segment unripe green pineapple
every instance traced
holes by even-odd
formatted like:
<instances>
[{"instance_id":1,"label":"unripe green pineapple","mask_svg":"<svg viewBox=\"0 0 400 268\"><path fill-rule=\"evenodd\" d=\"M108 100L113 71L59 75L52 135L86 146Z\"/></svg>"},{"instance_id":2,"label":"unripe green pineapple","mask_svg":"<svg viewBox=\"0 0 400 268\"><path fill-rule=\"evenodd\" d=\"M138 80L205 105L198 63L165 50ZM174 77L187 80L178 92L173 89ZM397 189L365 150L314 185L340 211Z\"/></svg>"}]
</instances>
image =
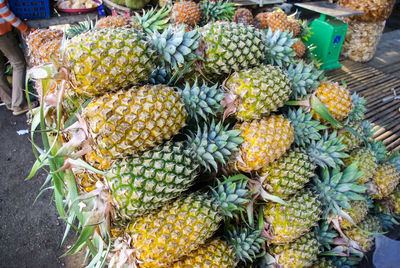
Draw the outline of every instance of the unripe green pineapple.
<instances>
[{"instance_id":1,"label":"unripe green pineapple","mask_svg":"<svg viewBox=\"0 0 400 268\"><path fill-rule=\"evenodd\" d=\"M310 231L311 227L316 225L322 213L321 204L317 197L307 189L303 189L286 201L288 205L284 205L277 203L270 203L265 206L264 211L264 215L265 221L269 223L271 227L269 227L273 237L268 241L274 244L283 244L291 242L295 240L302 235Z\"/></svg>"},{"instance_id":2,"label":"unripe green pineapple","mask_svg":"<svg viewBox=\"0 0 400 268\"><path fill-rule=\"evenodd\" d=\"M238 151L238 146L242 140L237 136L241 133L236 130L229 130L221 124L215 125L213 122L209 127L199 128L198 132L189 137L187 141L174 143L169 141L157 147L140 154L122 160L115 163L111 169L106 172L105 181L109 187L119 216L128 220L141 215L149 213L175 198L179 196L191 186L198 175L200 166L208 170L217 169L217 163L224 164L229 158L231 153Z\"/></svg>"},{"instance_id":3,"label":"unripe green pineapple","mask_svg":"<svg viewBox=\"0 0 400 268\"><path fill-rule=\"evenodd\" d=\"M218 228L223 217L232 217L235 212L243 209L242 206L248 202L248 192L246 189L246 182L237 180L245 177L242 175L238 175L218 184L218 188L212 190L212 194L200 193L193 193L185 197L182 197L173 203L166 205L158 211L152 214L140 217L133 221L129 225L126 230L126 234L129 236L130 246L134 249L136 260L140 263L140 267L169 267L188 253L197 249L206 242Z\"/></svg>"},{"instance_id":4,"label":"unripe green pineapple","mask_svg":"<svg viewBox=\"0 0 400 268\"><path fill-rule=\"evenodd\" d=\"M356 225L360 223L366 216L368 213L368 204L366 200L352 200L348 202L350 203L351 209L344 209L344 210L350 217L354 222L354 224L350 222L345 218L343 216L341 223L341 228L343 229L347 229L351 227L355 224Z\"/></svg>"},{"instance_id":5,"label":"unripe green pineapple","mask_svg":"<svg viewBox=\"0 0 400 268\"><path fill-rule=\"evenodd\" d=\"M348 165L356 161L359 163L359 168L362 172L363 170L363 175L358 179L358 183L362 185L369 181L372 177L378 165L377 160L374 154L370 149L366 148L361 148L354 150L350 155L350 157L344 160L346 165Z\"/></svg>"},{"instance_id":6,"label":"unripe green pineapple","mask_svg":"<svg viewBox=\"0 0 400 268\"><path fill-rule=\"evenodd\" d=\"M319 251L319 245L318 241L313 232L309 232L290 243L281 245L275 245L270 248L270 253L274 255L277 263L283 268L297 268L310 267L317 259Z\"/></svg>"},{"instance_id":7,"label":"unripe green pineapple","mask_svg":"<svg viewBox=\"0 0 400 268\"><path fill-rule=\"evenodd\" d=\"M315 175L314 171L316 167L311 158L303 151L299 149L289 150L289 151L275 162L268 166L264 167L260 173L260 177L264 188L267 192L283 199L287 199L298 191L303 188L306 183Z\"/></svg>"}]
</instances>

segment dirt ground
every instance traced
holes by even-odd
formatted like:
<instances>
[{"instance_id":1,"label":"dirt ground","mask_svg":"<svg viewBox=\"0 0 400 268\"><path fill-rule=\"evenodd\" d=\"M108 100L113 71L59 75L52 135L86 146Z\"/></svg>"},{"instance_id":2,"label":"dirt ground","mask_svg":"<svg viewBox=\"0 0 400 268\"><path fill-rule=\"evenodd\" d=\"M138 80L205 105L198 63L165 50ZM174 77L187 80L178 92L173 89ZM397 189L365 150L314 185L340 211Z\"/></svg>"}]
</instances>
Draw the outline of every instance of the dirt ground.
<instances>
[{"instance_id":1,"label":"dirt ground","mask_svg":"<svg viewBox=\"0 0 400 268\"><path fill-rule=\"evenodd\" d=\"M43 170L29 181L25 180L35 159L29 139L29 134L18 135L16 131L28 128L25 115L16 117L2 105L0 109L0 193L0 267L7 268L11 267L22 268L44 268L69 267L77 268L82 267L83 256L75 256L64 258L59 258L67 249L75 238L71 236L64 246L60 246L65 226L63 220L57 217L58 213L52 200L52 190L47 191L33 204L46 175Z\"/></svg>"}]
</instances>

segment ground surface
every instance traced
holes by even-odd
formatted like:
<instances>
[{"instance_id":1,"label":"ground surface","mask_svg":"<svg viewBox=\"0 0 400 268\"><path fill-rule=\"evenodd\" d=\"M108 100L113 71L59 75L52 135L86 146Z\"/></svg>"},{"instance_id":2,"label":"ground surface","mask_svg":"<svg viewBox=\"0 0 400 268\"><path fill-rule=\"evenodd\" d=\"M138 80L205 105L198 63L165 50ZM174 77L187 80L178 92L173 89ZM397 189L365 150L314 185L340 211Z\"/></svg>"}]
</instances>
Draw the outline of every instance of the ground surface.
<instances>
[{"instance_id":1,"label":"ground surface","mask_svg":"<svg viewBox=\"0 0 400 268\"><path fill-rule=\"evenodd\" d=\"M63 259L59 258L66 250L71 241L67 241L66 245L60 248L60 243L65 226L62 220L57 218L58 214L51 199L51 190L41 196L35 204L33 203L46 176L43 171L29 181L24 181L28 174L35 159L33 154L28 135L18 135L16 131L28 128L25 115L15 117L3 105L0 109L0 191L0 267L33 268L54 268L64 266L77 268L81 266L81 260L75 257Z\"/></svg>"}]
</instances>

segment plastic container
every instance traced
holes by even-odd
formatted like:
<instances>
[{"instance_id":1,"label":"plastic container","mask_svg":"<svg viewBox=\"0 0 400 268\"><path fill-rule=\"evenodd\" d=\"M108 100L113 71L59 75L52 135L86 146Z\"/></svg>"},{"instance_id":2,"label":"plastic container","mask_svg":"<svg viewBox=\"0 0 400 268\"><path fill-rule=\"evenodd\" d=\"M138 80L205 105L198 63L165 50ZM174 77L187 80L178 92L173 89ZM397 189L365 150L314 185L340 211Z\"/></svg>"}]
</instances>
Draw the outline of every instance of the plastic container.
<instances>
[{"instance_id":1,"label":"plastic container","mask_svg":"<svg viewBox=\"0 0 400 268\"><path fill-rule=\"evenodd\" d=\"M49 0L8 0L9 4L12 11L18 18L23 19L33 19L46 18L50 18L50 7Z\"/></svg>"},{"instance_id":2,"label":"plastic container","mask_svg":"<svg viewBox=\"0 0 400 268\"><path fill-rule=\"evenodd\" d=\"M342 49L342 55L351 59L358 62L366 62L372 59L376 51L376 49L382 35L385 25L386 21L376 22L361 22L353 20L346 18L345 20L348 24L348 28L345 39Z\"/></svg>"},{"instance_id":3,"label":"plastic container","mask_svg":"<svg viewBox=\"0 0 400 268\"><path fill-rule=\"evenodd\" d=\"M360 21L361 22L375 22L387 20L391 13L394 5L396 1L394 0L339 0L337 4L351 8L360 10L366 13L363 15L359 15L351 17L351 19Z\"/></svg>"}]
</instances>

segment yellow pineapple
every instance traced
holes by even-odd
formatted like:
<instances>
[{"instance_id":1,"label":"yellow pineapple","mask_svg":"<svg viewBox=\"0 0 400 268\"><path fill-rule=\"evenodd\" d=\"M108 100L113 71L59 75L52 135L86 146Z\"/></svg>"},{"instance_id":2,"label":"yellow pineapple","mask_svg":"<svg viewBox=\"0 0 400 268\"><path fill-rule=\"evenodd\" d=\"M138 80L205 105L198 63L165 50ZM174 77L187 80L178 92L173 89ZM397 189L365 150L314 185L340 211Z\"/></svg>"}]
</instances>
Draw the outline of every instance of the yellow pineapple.
<instances>
[{"instance_id":1,"label":"yellow pineapple","mask_svg":"<svg viewBox=\"0 0 400 268\"><path fill-rule=\"evenodd\" d=\"M60 51L59 51L63 35L63 31L59 30L51 29L38 29L28 35L26 39L28 47L31 60L34 65L38 65L50 62L50 55L55 54L58 58Z\"/></svg>"},{"instance_id":2,"label":"yellow pineapple","mask_svg":"<svg viewBox=\"0 0 400 268\"><path fill-rule=\"evenodd\" d=\"M298 40L292 47L292 48L295 52L297 57L303 57L303 56L305 53L306 48L304 43L300 40L302 39L298 39Z\"/></svg>"},{"instance_id":3,"label":"yellow pineapple","mask_svg":"<svg viewBox=\"0 0 400 268\"><path fill-rule=\"evenodd\" d=\"M268 27L267 18L267 17L269 13L265 12L261 12L263 13L259 13L254 17L253 24L256 28L260 29L264 29Z\"/></svg>"},{"instance_id":4,"label":"yellow pineapple","mask_svg":"<svg viewBox=\"0 0 400 268\"><path fill-rule=\"evenodd\" d=\"M356 225L360 223L366 216L368 212L368 204L366 200L352 200L348 202L350 203L351 209L344 209L344 210L350 217L354 222L354 224L350 222L346 219L343 216L341 223L341 228L343 229L347 229L351 227L355 224Z\"/></svg>"},{"instance_id":5,"label":"yellow pineapple","mask_svg":"<svg viewBox=\"0 0 400 268\"><path fill-rule=\"evenodd\" d=\"M185 24L190 26L194 26L198 24L200 21L201 16L200 9L199 5L196 3L192 1L183 1L181 2L175 2L172 9L172 21L176 24Z\"/></svg>"},{"instance_id":6,"label":"yellow pineapple","mask_svg":"<svg viewBox=\"0 0 400 268\"><path fill-rule=\"evenodd\" d=\"M394 190L399 183L400 177L399 171L396 166L392 164L387 162L382 164L378 166L374 173L372 177L372 182L370 185L371 194L374 199L381 199L386 197L390 195Z\"/></svg>"},{"instance_id":7,"label":"yellow pineapple","mask_svg":"<svg viewBox=\"0 0 400 268\"><path fill-rule=\"evenodd\" d=\"M120 15L116 15L118 16L108 16L104 17L97 21L96 26L98 28L115 28L127 26L130 26L129 19L124 16Z\"/></svg>"},{"instance_id":8,"label":"yellow pineapple","mask_svg":"<svg viewBox=\"0 0 400 268\"><path fill-rule=\"evenodd\" d=\"M241 135L244 139L244 141L240 147L240 152L235 163L235 168L245 172L256 171L268 165L283 155L290 147L294 140L294 129L289 120L280 115L274 115L274 114L267 117L237 124L234 128L242 131Z\"/></svg>"}]
</instances>

